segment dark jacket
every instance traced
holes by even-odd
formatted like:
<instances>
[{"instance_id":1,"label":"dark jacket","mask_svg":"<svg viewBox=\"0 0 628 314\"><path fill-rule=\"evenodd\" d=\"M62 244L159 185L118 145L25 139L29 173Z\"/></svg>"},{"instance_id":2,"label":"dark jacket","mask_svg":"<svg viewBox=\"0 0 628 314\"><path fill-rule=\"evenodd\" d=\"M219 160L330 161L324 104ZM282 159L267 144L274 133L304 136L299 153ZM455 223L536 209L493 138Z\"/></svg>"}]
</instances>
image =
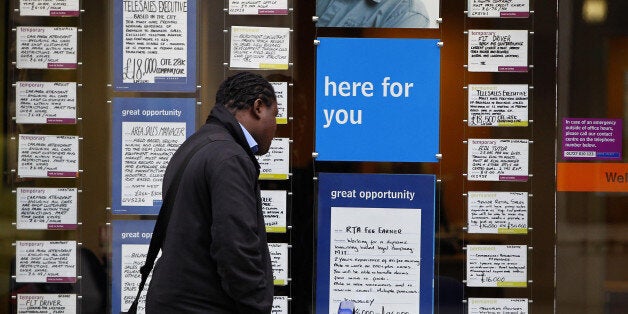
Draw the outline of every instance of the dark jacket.
<instances>
[{"instance_id":1,"label":"dark jacket","mask_svg":"<svg viewBox=\"0 0 628 314\"><path fill-rule=\"evenodd\" d=\"M189 151L200 141L212 141L192 157L183 174L164 241L161 257L157 260L148 291L146 303L147 313L271 313L273 297L273 280L258 183L259 165L249 146L235 117L218 104L212 111L207 123L186 141L173 156L165 172L163 194L165 195L176 171Z\"/></svg>"}]
</instances>

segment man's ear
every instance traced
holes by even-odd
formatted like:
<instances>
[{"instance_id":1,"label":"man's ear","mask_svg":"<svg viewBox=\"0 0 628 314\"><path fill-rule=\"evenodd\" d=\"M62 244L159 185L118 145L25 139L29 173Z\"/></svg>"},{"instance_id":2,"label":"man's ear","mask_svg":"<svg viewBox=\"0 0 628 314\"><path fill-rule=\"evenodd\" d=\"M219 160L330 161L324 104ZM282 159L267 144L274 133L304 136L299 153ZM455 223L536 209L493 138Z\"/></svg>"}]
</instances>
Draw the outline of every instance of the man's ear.
<instances>
[{"instance_id":1,"label":"man's ear","mask_svg":"<svg viewBox=\"0 0 628 314\"><path fill-rule=\"evenodd\" d=\"M262 114L263 106L265 106L264 102L259 98L257 98L254 102L252 108L252 112L255 117L259 119L260 119Z\"/></svg>"}]
</instances>

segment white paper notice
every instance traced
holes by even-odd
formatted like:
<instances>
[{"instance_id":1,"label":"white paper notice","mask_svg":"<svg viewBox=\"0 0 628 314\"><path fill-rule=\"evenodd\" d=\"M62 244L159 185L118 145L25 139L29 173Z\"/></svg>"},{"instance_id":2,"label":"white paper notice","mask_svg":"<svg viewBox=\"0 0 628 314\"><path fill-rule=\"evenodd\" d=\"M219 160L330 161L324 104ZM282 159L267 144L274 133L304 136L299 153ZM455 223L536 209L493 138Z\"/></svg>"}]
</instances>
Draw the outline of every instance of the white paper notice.
<instances>
[{"instance_id":1,"label":"white paper notice","mask_svg":"<svg viewBox=\"0 0 628 314\"><path fill-rule=\"evenodd\" d=\"M278 108L278 114L276 118L277 124L287 124L288 120L288 101L287 96L288 90L287 92L288 82L270 82L274 89L277 98Z\"/></svg>"},{"instance_id":2,"label":"white paper notice","mask_svg":"<svg viewBox=\"0 0 628 314\"><path fill-rule=\"evenodd\" d=\"M529 141L526 139L468 139L468 180L473 181L528 181L528 169Z\"/></svg>"},{"instance_id":3,"label":"white paper notice","mask_svg":"<svg viewBox=\"0 0 628 314\"><path fill-rule=\"evenodd\" d=\"M274 285L279 286L284 286L288 284L288 243L268 243L268 247L269 249L272 266L273 276Z\"/></svg>"},{"instance_id":4,"label":"white paper notice","mask_svg":"<svg viewBox=\"0 0 628 314\"><path fill-rule=\"evenodd\" d=\"M496 127L519 126L523 127L528 126L528 92L529 88L527 84L499 85L478 84L468 86L468 126L491 126Z\"/></svg>"},{"instance_id":5,"label":"white paper notice","mask_svg":"<svg viewBox=\"0 0 628 314\"><path fill-rule=\"evenodd\" d=\"M37 135L19 134L18 163L18 177L77 177L78 173L78 136L49 135Z\"/></svg>"},{"instance_id":6,"label":"white paper notice","mask_svg":"<svg viewBox=\"0 0 628 314\"><path fill-rule=\"evenodd\" d=\"M288 314L288 297L286 296L274 296L271 314Z\"/></svg>"},{"instance_id":7,"label":"white paper notice","mask_svg":"<svg viewBox=\"0 0 628 314\"><path fill-rule=\"evenodd\" d=\"M274 138L267 154L257 157L259 163L261 168L259 179L266 180L287 180L289 176L289 148L290 144L288 138Z\"/></svg>"},{"instance_id":8,"label":"white paper notice","mask_svg":"<svg viewBox=\"0 0 628 314\"><path fill-rule=\"evenodd\" d=\"M468 233L512 234L527 234L528 230L528 192L474 192L470 191L468 194Z\"/></svg>"},{"instance_id":9,"label":"white paper notice","mask_svg":"<svg viewBox=\"0 0 628 314\"><path fill-rule=\"evenodd\" d=\"M17 229L46 229L50 230L55 229L76 229L77 225L77 188L17 188L17 221L16 225Z\"/></svg>"},{"instance_id":10,"label":"white paper notice","mask_svg":"<svg viewBox=\"0 0 628 314\"><path fill-rule=\"evenodd\" d=\"M79 16L79 0L19 0L20 16L51 16L60 17Z\"/></svg>"},{"instance_id":11,"label":"white paper notice","mask_svg":"<svg viewBox=\"0 0 628 314\"><path fill-rule=\"evenodd\" d=\"M76 82L25 82L21 81L16 83L16 122L19 124L72 124L76 123Z\"/></svg>"},{"instance_id":12,"label":"white paper notice","mask_svg":"<svg viewBox=\"0 0 628 314\"><path fill-rule=\"evenodd\" d=\"M468 0L468 17L485 18L525 18L529 17L529 0Z\"/></svg>"},{"instance_id":13,"label":"white paper notice","mask_svg":"<svg viewBox=\"0 0 628 314\"><path fill-rule=\"evenodd\" d=\"M123 83L157 83L167 81L187 80L188 46L188 0L165 0L163 1L123 1L123 28L122 51Z\"/></svg>"},{"instance_id":14,"label":"white paper notice","mask_svg":"<svg viewBox=\"0 0 628 314\"><path fill-rule=\"evenodd\" d=\"M468 71L473 72L528 72L528 30L468 30Z\"/></svg>"},{"instance_id":15,"label":"white paper notice","mask_svg":"<svg viewBox=\"0 0 628 314\"><path fill-rule=\"evenodd\" d=\"M70 314L77 313L77 301L76 294L17 294L17 314L53 314L57 313Z\"/></svg>"},{"instance_id":16,"label":"white paper notice","mask_svg":"<svg viewBox=\"0 0 628 314\"><path fill-rule=\"evenodd\" d=\"M22 69L74 69L77 65L77 27L55 27L33 26L22 26L17 28L16 53L17 51L16 64L17 68Z\"/></svg>"},{"instance_id":17,"label":"white paper notice","mask_svg":"<svg viewBox=\"0 0 628 314\"><path fill-rule=\"evenodd\" d=\"M468 314L487 314L492 313L499 314L503 313L522 314L528 314L528 299L520 298L522 299L493 298L468 298Z\"/></svg>"},{"instance_id":18,"label":"white paper notice","mask_svg":"<svg viewBox=\"0 0 628 314\"><path fill-rule=\"evenodd\" d=\"M472 287L527 287L527 246L523 245L467 245L467 286Z\"/></svg>"},{"instance_id":19,"label":"white paper notice","mask_svg":"<svg viewBox=\"0 0 628 314\"><path fill-rule=\"evenodd\" d=\"M122 311L127 312L136 297L141 279L141 275L138 270L144 265L149 246L146 244L121 244L121 283L120 302ZM146 280L145 287L140 296L137 309L137 313L145 313L145 304L147 289L149 286L152 275L152 270ZM161 255L161 251L158 255L156 261Z\"/></svg>"},{"instance_id":20,"label":"white paper notice","mask_svg":"<svg viewBox=\"0 0 628 314\"><path fill-rule=\"evenodd\" d=\"M229 14L234 15L286 15L288 12L288 7L287 0L229 0Z\"/></svg>"},{"instance_id":21,"label":"white paper notice","mask_svg":"<svg viewBox=\"0 0 628 314\"><path fill-rule=\"evenodd\" d=\"M331 207L329 314L336 312L341 301L350 300L355 303L356 313L418 313L420 292L421 236L420 232L421 220L421 211L417 209L387 208L365 208Z\"/></svg>"},{"instance_id":22,"label":"white paper notice","mask_svg":"<svg viewBox=\"0 0 628 314\"><path fill-rule=\"evenodd\" d=\"M267 232L272 233L286 233L287 229L286 217L287 197L287 192L278 190L261 190L262 207L266 229Z\"/></svg>"},{"instance_id":23,"label":"white paper notice","mask_svg":"<svg viewBox=\"0 0 628 314\"><path fill-rule=\"evenodd\" d=\"M16 241L16 282L46 283L72 283L76 282L76 266L77 254L75 241Z\"/></svg>"},{"instance_id":24,"label":"white paper notice","mask_svg":"<svg viewBox=\"0 0 628 314\"><path fill-rule=\"evenodd\" d=\"M121 206L153 206L155 201L161 202L162 198L161 192L163 175L170 159L176 150L186 140L186 122L122 122L122 163Z\"/></svg>"},{"instance_id":25,"label":"white paper notice","mask_svg":"<svg viewBox=\"0 0 628 314\"><path fill-rule=\"evenodd\" d=\"M231 43L230 68L237 68L262 69L288 69L289 61L290 28L255 27L241 26L231 26Z\"/></svg>"}]
</instances>

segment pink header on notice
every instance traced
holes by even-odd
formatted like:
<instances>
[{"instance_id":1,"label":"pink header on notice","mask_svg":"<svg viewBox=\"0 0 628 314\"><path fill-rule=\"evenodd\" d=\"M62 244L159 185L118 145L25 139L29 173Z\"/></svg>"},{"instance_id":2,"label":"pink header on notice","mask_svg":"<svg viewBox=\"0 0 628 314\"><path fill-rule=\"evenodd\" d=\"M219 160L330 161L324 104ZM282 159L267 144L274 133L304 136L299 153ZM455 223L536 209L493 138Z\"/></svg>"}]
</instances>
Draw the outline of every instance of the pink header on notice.
<instances>
[{"instance_id":1,"label":"pink header on notice","mask_svg":"<svg viewBox=\"0 0 628 314\"><path fill-rule=\"evenodd\" d=\"M528 18L530 14L529 12L500 12L500 17L503 18Z\"/></svg>"},{"instance_id":2,"label":"pink header on notice","mask_svg":"<svg viewBox=\"0 0 628 314\"><path fill-rule=\"evenodd\" d=\"M59 17L66 17L75 16L79 16L79 11L66 11L59 10L55 11L51 11L49 12L50 16Z\"/></svg>"},{"instance_id":3,"label":"pink header on notice","mask_svg":"<svg viewBox=\"0 0 628 314\"><path fill-rule=\"evenodd\" d=\"M528 181L528 176L518 175L499 175L499 180L502 181L518 181L523 182Z\"/></svg>"},{"instance_id":4,"label":"pink header on notice","mask_svg":"<svg viewBox=\"0 0 628 314\"><path fill-rule=\"evenodd\" d=\"M69 178L78 177L78 173L76 172L72 172L54 171L48 171L47 174L48 177L67 177Z\"/></svg>"},{"instance_id":5,"label":"pink header on notice","mask_svg":"<svg viewBox=\"0 0 628 314\"><path fill-rule=\"evenodd\" d=\"M48 63L47 66L50 69L75 69L77 68L77 64L75 63Z\"/></svg>"},{"instance_id":6,"label":"pink header on notice","mask_svg":"<svg viewBox=\"0 0 628 314\"><path fill-rule=\"evenodd\" d=\"M498 66L498 72L528 72L528 67L526 66Z\"/></svg>"},{"instance_id":7,"label":"pink header on notice","mask_svg":"<svg viewBox=\"0 0 628 314\"><path fill-rule=\"evenodd\" d=\"M46 121L47 124L74 124L76 123L76 119L72 118L47 118Z\"/></svg>"},{"instance_id":8,"label":"pink header on notice","mask_svg":"<svg viewBox=\"0 0 628 314\"><path fill-rule=\"evenodd\" d=\"M259 9L258 12L259 15L286 15L288 14L288 10L286 9Z\"/></svg>"},{"instance_id":9,"label":"pink header on notice","mask_svg":"<svg viewBox=\"0 0 628 314\"><path fill-rule=\"evenodd\" d=\"M52 230L74 230L77 228L77 224L48 224L47 227L47 229Z\"/></svg>"},{"instance_id":10,"label":"pink header on notice","mask_svg":"<svg viewBox=\"0 0 628 314\"><path fill-rule=\"evenodd\" d=\"M46 282L53 283L75 283L76 281L76 277L46 277Z\"/></svg>"}]
</instances>

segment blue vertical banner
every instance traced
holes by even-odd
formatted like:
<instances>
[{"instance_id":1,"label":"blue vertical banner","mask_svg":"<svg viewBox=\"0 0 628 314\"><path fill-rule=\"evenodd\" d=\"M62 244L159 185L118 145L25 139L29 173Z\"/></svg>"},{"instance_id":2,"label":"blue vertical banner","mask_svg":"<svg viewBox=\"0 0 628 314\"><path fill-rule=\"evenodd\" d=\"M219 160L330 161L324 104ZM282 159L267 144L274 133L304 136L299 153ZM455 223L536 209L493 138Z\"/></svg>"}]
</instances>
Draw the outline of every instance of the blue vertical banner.
<instances>
[{"instance_id":1,"label":"blue vertical banner","mask_svg":"<svg viewBox=\"0 0 628 314\"><path fill-rule=\"evenodd\" d=\"M437 39L342 38L320 38L317 50L316 99L316 149L318 161L425 162L436 162L439 151L440 50Z\"/></svg>"},{"instance_id":2,"label":"blue vertical banner","mask_svg":"<svg viewBox=\"0 0 628 314\"><path fill-rule=\"evenodd\" d=\"M192 98L113 98L113 106L111 183L112 189L112 214L136 214L157 215L162 202L162 181L164 172L171 157L179 146L195 131L195 118L196 100Z\"/></svg>"},{"instance_id":3,"label":"blue vertical banner","mask_svg":"<svg viewBox=\"0 0 628 314\"><path fill-rule=\"evenodd\" d=\"M353 301L357 313L407 313L412 314L433 312L434 251L435 247L435 175L355 174L319 173L318 196L316 294L316 314L335 313L341 301Z\"/></svg>"},{"instance_id":4,"label":"blue vertical banner","mask_svg":"<svg viewBox=\"0 0 628 314\"><path fill-rule=\"evenodd\" d=\"M111 283L111 313L116 313L127 312L134 299L135 299L141 278L139 268L144 265L155 223L155 220L114 220L112 223L112 254L111 258L112 262ZM144 313L145 298L149 280L147 282L138 305L138 313Z\"/></svg>"},{"instance_id":5,"label":"blue vertical banner","mask_svg":"<svg viewBox=\"0 0 628 314\"><path fill-rule=\"evenodd\" d=\"M151 91L174 92L194 92L196 88L197 30L197 0L128 1L124 0L114 0L114 50L113 54L114 64L114 90L119 91Z\"/></svg>"}]
</instances>

